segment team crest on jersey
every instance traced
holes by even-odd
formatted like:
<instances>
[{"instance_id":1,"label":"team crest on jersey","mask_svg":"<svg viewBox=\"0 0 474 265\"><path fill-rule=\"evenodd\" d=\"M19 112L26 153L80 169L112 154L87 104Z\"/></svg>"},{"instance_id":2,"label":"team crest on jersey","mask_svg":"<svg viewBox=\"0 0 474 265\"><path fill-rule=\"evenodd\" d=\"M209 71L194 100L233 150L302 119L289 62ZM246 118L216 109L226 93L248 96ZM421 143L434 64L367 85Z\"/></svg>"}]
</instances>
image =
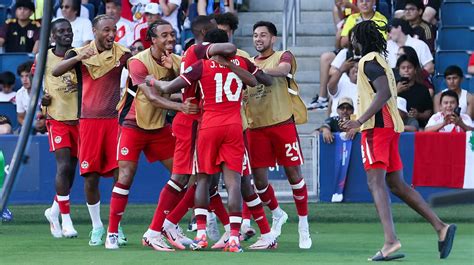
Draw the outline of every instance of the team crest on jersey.
<instances>
[{"instance_id":1,"label":"team crest on jersey","mask_svg":"<svg viewBox=\"0 0 474 265\"><path fill-rule=\"evenodd\" d=\"M187 67L183 73L186 73L184 74L191 72L193 70L192 66L189 66L188 69Z\"/></svg>"},{"instance_id":2,"label":"team crest on jersey","mask_svg":"<svg viewBox=\"0 0 474 265\"><path fill-rule=\"evenodd\" d=\"M57 136L54 138L54 142L57 144L61 143L62 139L62 137L61 136Z\"/></svg>"},{"instance_id":3,"label":"team crest on jersey","mask_svg":"<svg viewBox=\"0 0 474 265\"><path fill-rule=\"evenodd\" d=\"M34 31L32 30L27 30L27 36L29 39L33 38L34 34Z\"/></svg>"},{"instance_id":4,"label":"team crest on jersey","mask_svg":"<svg viewBox=\"0 0 474 265\"><path fill-rule=\"evenodd\" d=\"M124 147L121 149L121 154L125 156L125 154L126 156L129 152L128 148Z\"/></svg>"},{"instance_id":5,"label":"team crest on jersey","mask_svg":"<svg viewBox=\"0 0 474 265\"><path fill-rule=\"evenodd\" d=\"M83 161L81 164L81 168L86 169L89 167L89 163L87 161Z\"/></svg>"}]
</instances>

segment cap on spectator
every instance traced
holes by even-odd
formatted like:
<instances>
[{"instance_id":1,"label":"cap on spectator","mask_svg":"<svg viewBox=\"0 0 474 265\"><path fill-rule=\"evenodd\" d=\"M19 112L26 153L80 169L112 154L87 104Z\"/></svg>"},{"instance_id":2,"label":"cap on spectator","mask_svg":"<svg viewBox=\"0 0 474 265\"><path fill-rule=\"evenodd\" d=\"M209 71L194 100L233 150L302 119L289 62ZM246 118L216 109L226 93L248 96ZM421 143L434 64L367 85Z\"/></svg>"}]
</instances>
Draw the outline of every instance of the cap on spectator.
<instances>
[{"instance_id":1,"label":"cap on spectator","mask_svg":"<svg viewBox=\"0 0 474 265\"><path fill-rule=\"evenodd\" d=\"M397 97L397 108L402 111L406 113L408 113L407 110L407 103L406 99L401 97Z\"/></svg>"},{"instance_id":2,"label":"cap on spectator","mask_svg":"<svg viewBox=\"0 0 474 265\"><path fill-rule=\"evenodd\" d=\"M338 108L344 104L348 104L353 108L354 108L352 99L348 97L344 97L340 99L339 99L337 107L338 107Z\"/></svg>"},{"instance_id":3,"label":"cap on spectator","mask_svg":"<svg viewBox=\"0 0 474 265\"><path fill-rule=\"evenodd\" d=\"M145 11L144 13L156 14L160 14L161 13L160 10L159 4L155 3L148 3L145 7Z\"/></svg>"},{"instance_id":4,"label":"cap on spectator","mask_svg":"<svg viewBox=\"0 0 474 265\"><path fill-rule=\"evenodd\" d=\"M17 0L15 5L15 9L20 7L24 7L30 9L31 11L35 11L35 6L33 2L29 0Z\"/></svg>"},{"instance_id":5,"label":"cap on spectator","mask_svg":"<svg viewBox=\"0 0 474 265\"><path fill-rule=\"evenodd\" d=\"M117 6L122 6L122 4L121 0L106 0L103 2L108 3L113 3Z\"/></svg>"},{"instance_id":6,"label":"cap on spectator","mask_svg":"<svg viewBox=\"0 0 474 265\"><path fill-rule=\"evenodd\" d=\"M12 125L10 120L7 116L3 115L0 115L0 125L7 124Z\"/></svg>"}]
</instances>

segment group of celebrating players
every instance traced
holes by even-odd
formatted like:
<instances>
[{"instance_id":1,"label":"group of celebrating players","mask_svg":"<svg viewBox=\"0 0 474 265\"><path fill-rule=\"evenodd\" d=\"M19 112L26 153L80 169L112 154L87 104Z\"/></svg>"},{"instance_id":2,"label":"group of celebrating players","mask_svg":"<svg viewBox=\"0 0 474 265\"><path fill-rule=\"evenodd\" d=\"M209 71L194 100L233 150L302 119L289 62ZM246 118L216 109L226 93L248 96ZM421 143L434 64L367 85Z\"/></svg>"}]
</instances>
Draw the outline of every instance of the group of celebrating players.
<instances>
[{"instance_id":1,"label":"group of celebrating players","mask_svg":"<svg viewBox=\"0 0 474 265\"><path fill-rule=\"evenodd\" d=\"M265 21L257 22L253 28L254 45L259 55L253 58L230 43L226 32L218 28L214 19L206 16L198 16L191 25L196 42L181 57L172 53L176 41L175 32L168 22L160 20L150 25L147 34L152 43L151 47L132 56L128 49L114 42L116 28L113 17L99 15L93 21L94 41L81 48L70 48L73 36L70 23L64 19L54 20L52 27L51 37L55 44L48 52L46 72L44 78L45 95L42 100L43 109L46 114L50 148L55 154L57 163L56 194L53 205L45 211L53 237L77 237L70 215L69 195L77 162L84 180L86 200L92 224L89 246L104 245L108 249L117 249L128 242L120 225L126 207L131 186L137 169L139 156L142 150L149 162L160 161L171 173L170 179L161 191L156 209L149 227L142 237L142 244L162 252L188 248L195 250L207 248L206 220L209 212L214 212L224 226L225 232L212 248L232 252L243 252L240 243L242 216L252 216L259 228L261 236L249 249L272 249L277 247L277 239L288 216L279 206L267 174L268 168L277 164L283 166L291 186L299 220L299 247L306 250L312 246L308 222L308 195L301 169L303 159L295 123L305 122L306 109L298 95L298 89L293 77L296 70L296 62L290 51L273 51L277 33L275 25ZM101 176L113 176L115 180L110 203L109 224L106 233L100 217L99 181ZM190 208L194 210L197 226L197 234L193 241L186 237L177 224ZM217 189L221 174L228 194L228 204L226 210ZM120 77L124 67L129 71L126 88L121 97ZM166 120L168 109L177 112L171 126ZM271 229L264 210L264 204L273 212Z\"/></svg>"}]
</instances>

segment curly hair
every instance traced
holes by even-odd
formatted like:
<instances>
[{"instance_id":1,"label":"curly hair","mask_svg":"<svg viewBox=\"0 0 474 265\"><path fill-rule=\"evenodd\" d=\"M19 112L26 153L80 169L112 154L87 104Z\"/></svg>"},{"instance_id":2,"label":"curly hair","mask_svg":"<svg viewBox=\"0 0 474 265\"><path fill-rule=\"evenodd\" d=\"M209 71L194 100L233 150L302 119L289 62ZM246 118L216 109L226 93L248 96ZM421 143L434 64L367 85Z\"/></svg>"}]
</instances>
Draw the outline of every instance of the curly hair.
<instances>
[{"instance_id":1,"label":"curly hair","mask_svg":"<svg viewBox=\"0 0 474 265\"><path fill-rule=\"evenodd\" d=\"M387 43L384 37L381 32L382 31L386 32L387 28L386 26L378 26L374 21L369 20L358 23L352 30L353 36L357 42L357 43L361 44L362 48L361 50L362 56L371 52L377 52L383 54L385 57L387 54Z\"/></svg>"}]
</instances>

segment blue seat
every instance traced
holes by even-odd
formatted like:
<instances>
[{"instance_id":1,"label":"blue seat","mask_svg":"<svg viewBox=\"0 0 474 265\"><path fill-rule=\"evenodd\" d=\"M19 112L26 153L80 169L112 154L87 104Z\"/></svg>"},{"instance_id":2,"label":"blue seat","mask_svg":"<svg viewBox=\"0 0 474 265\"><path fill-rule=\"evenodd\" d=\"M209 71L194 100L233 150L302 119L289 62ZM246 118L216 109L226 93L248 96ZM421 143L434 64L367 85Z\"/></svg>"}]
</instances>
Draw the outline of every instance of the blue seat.
<instances>
[{"instance_id":1,"label":"blue seat","mask_svg":"<svg viewBox=\"0 0 474 265\"><path fill-rule=\"evenodd\" d=\"M435 62L436 72L438 74L443 74L446 68L451 65L456 65L460 67L465 72L467 72L468 61L469 59L470 53L466 51L438 51L436 54Z\"/></svg>"},{"instance_id":2,"label":"blue seat","mask_svg":"<svg viewBox=\"0 0 474 265\"><path fill-rule=\"evenodd\" d=\"M474 26L474 3L466 2L468 3L462 2L445 2L441 7L440 12L441 24L444 26Z\"/></svg>"},{"instance_id":3,"label":"blue seat","mask_svg":"<svg viewBox=\"0 0 474 265\"><path fill-rule=\"evenodd\" d=\"M94 19L95 15L95 9L94 5L93 5L89 3L87 4L82 4L82 6L86 7L88 9L89 13L89 20L92 21Z\"/></svg>"},{"instance_id":4,"label":"blue seat","mask_svg":"<svg viewBox=\"0 0 474 265\"><path fill-rule=\"evenodd\" d=\"M9 71L16 73L17 67L21 64L25 62L30 60L34 60L34 54L28 53L2 53L4 54L0 54L0 72Z\"/></svg>"},{"instance_id":5,"label":"blue seat","mask_svg":"<svg viewBox=\"0 0 474 265\"><path fill-rule=\"evenodd\" d=\"M0 4L0 25L3 25L5 23L7 16L7 6L6 6L2 4Z\"/></svg>"},{"instance_id":6,"label":"blue seat","mask_svg":"<svg viewBox=\"0 0 474 265\"><path fill-rule=\"evenodd\" d=\"M474 46L474 27L459 27L461 26L453 27L449 27L443 26L438 32L438 50L459 50L463 51L472 50ZM472 16L474 17L474 12Z\"/></svg>"},{"instance_id":7,"label":"blue seat","mask_svg":"<svg viewBox=\"0 0 474 265\"><path fill-rule=\"evenodd\" d=\"M15 130L18 126L17 116L16 109L16 105L13 104L9 102L0 102L0 114L7 116L10 120L11 121L13 130Z\"/></svg>"},{"instance_id":8,"label":"blue seat","mask_svg":"<svg viewBox=\"0 0 474 265\"><path fill-rule=\"evenodd\" d=\"M10 7L12 4L12 0L0 0L0 5L5 5L3 6Z\"/></svg>"}]
</instances>

